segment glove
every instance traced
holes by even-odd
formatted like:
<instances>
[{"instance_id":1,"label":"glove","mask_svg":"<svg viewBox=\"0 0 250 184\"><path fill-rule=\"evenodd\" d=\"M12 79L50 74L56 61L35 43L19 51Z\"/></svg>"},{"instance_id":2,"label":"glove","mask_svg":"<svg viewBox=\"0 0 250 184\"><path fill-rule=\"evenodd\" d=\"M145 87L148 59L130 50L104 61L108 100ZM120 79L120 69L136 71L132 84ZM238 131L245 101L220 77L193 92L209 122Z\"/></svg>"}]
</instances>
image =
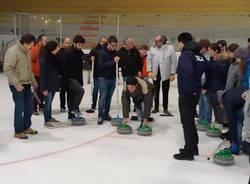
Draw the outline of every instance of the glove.
<instances>
[{"instance_id":1,"label":"glove","mask_svg":"<svg viewBox=\"0 0 250 184\"><path fill-rule=\"evenodd\" d=\"M172 74L170 76L170 80L172 83L175 79L175 76L176 75Z\"/></svg>"},{"instance_id":2,"label":"glove","mask_svg":"<svg viewBox=\"0 0 250 184\"><path fill-rule=\"evenodd\" d=\"M148 77L152 79L153 80L154 80L154 76L152 72L148 72Z\"/></svg>"}]
</instances>

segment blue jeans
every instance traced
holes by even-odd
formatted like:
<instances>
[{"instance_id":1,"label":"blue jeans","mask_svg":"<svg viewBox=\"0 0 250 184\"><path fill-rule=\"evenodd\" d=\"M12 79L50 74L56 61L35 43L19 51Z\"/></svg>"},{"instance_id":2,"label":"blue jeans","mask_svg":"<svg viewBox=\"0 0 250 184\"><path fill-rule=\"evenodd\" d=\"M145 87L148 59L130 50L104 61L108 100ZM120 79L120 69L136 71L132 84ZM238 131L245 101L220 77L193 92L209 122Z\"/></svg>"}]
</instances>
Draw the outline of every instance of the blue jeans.
<instances>
[{"instance_id":1,"label":"blue jeans","mask_svg":"<svg viewBox=\"0 0 250 184\"><path fill-rule=\"evenodd\" d=\"M95 109L96 107L98 95L99 88L98 83L98 79L94 79L94 85L92 97L92 109Z\"/></svg>"},{"instance_id":2,"label":"blue jeans","mask_svg":"<svg viewBox=\"0 0 250 184\"><path fill-rule=\"evenodd\" d=\"M116 84L116 80L110 80L102 78L99 78L98 81L99 90L100 94L98 108L98 117L99 119L103 119L104 117L108 117L109 115L110 107L113 93L114 93L115 88Z\"/></svg>"},{"instance_id":3,"label":"blue jeans","mask_svg":"<svg viewBox=\"0 0 250 184\"><path fill-rule=\"evenodd\" d=\"M47 123L52 117L51 112L53 99L55 95L55 92L48 92L48 96L45 96L45 100L44 111L44 115L45 123Z\"/></svg>"},{"instance_id":4,"label":"blue jeans","mask_svg":"<svg viewBox=\"0 0 250 184\"><path fill-rule=\"evenodd\" d=\"M31 90L31 87L25 87L22 92L18 92L14 86L10 86L10 89L12 93L14 104L15 102L14 117L14 123L15 133L21 133L30 128L31 124L31 118L33 111L33 94Z\"/></svg>"},{"instance_id":5,"label":"blue jeans","mask_svg":"<svg viewBox=\"0 0 250 184\"><path fill-rule=\"evenodd\" d=\"M238 141L239 144L242 144L242 132L244 117L244 109L241 109L237 111L236 114L237 131Z\"/></svg>"},{"instance_id":6,"label":"blue jeans","mask_svg":"<svg viewBox=\"0 0 250 184\"><path fill-rule=\"evenodd\" d=\"M207 123L211 123L212 119L212 109L210 103L210 101L207 94L202 94L200 95L199 106L199 119L201 120L205 120L209 122Z\"/></svg>"},{"instance_id":7,"label":"blue jeans","mask_svg":"<svg viewBox=\"0 0 250 184\"><path fill-rule=\"evenodd\" d=\"M143 121L144 119L144 102L141 102L141 104L140 108L136 107L136 112L138 119L138 120Z\"/></svg>"}]
</instances>

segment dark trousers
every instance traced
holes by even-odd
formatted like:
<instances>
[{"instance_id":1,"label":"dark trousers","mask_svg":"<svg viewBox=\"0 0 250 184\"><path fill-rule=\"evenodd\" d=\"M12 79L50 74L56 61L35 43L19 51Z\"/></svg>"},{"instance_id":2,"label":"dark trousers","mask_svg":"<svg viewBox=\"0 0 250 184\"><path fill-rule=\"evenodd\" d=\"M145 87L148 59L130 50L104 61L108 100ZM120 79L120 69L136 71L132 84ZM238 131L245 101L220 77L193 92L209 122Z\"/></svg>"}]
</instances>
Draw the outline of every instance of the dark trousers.
<instances>
[{"instance_id":1,"label":"dark trousers","mask_svg":"<svg viewBox=\"0 0 250 184\"><path fill-rule=\"evenodd\" d=\"M98 106L98 118L102 119L109 116L110 107L112 98L116 85L116 80L110 80L102 78L99 78L98 81L100 94Z\"/></svg>"},{"instance_id":2,"label":"dark trousers","mask_svg":"<svg viewBox=\"0 0 250 184\"><path fill-rule=\"evenodd\" d=\"M52 109L52 103L56 92L55 91L53 92L48 92L48 96L45 96L45 100L44 111L44 115L45 123L49 122L49 121L52 117L51 113Z\"/></svg>"},{"instance_id":3,"label":"dark trousers","mask_svg":"<svg viewBox=\"0 0 250 184\"><path fill-rule=\"evenodd\" d=\"M200 95L198 93L197 95L181 96L179 96L179 108L181 121L183 128L185 143L185 144L184 148L187 150L191 151L191 152L197 149L198 141L199 141L198 136L197 130L195 124L194 117L195 119L195 112L196 104L198 103Z\"/></svg>"},{"instance_id":4,"label":"dark trousers","mask_svg":"<svg viewBox=\"0 0 250 184\"><path fill-rule=\"evenodd\" d=\"M31 118L33 111L33 95L31 90L31 86L28 86L24 88L22 92L18 92L14 86L10 86L10 89L12 93L14 104L15 102L14 117L14 123L15 133L21 133L30 128L31 124Z\"/></svg>"},{"instance_id":5,"label":"dark trousers","mask_svg":"<svg viewBox=\"0 0 250 184\"><path fill-rule=\"evenodd\" d=\"M38 88L35 89L37 95L41 103L40 105L36 98L35 97L33 101L34 103L34 109L32 110L37 111L38 111L38 105L39 107L39 108L43 108L44 104L44 97L41 91L40 90L40 78L39 76L35 76L36 82L37 80Z\"/></svg>"},{"instance_id":6,"label":"dark trousers","mask_svg":"<svg viewBox=\"0 0 250 184\"><path fill-rule=\"evenodd\" d=\"M218 100L217 95L216 93L211 93L210 95L209 93L209 97L210 103L214 112L215 120L218 123L223 124L224 120L224 110L221 108L220 108Z\"/></svg>"},{"instance_id":7,"label":"dark trousers","mask_svg":"<svg viewBox=\"0 0 250 184\"><path fill-rule=\"evenodd\" d=\"M237 117L238 117L237 115L240 109L242 109L244 106L245 102L242 98L242 95L246 89L242 88L234 88L234 89L227 91L227 92L224 97L224 108L228 119L229 133L229 139L231 142L240 143L239 140L239 135L240 137L242 136L237 134L239 134L238 128Z\"/></svg>"},{"instance_id":8,"label":"dark trousers","mask_svg":"<svg viewBox=\"0 0 250 184\"><path fill-rule=\"evenodd\" d=\"M168 110L168 97L170 85L170 80L168 79L169 80L162 81L162 85L163 101L163 108L164 110ZM155 109L159 109L159 95L160 91L161 79L160 68L158 71L157 78L154 82L154 85L156 90L156 94L154 99L155 105Z\"/></svg>"},{"instance_id":9,"label":"dark trousers","mask_svg":"<svg viewBox=\"0 0 250 184\"><path fill-rule=\"evenodd\" d=\"M83 97L85 92L83 88L80 83L76 80L75 79L71 79L69 80L68 93L68 108L70 113L73 110L78 109Z\"/></svg>"},{"instance_id":10,"label":"dark trousers","mask_svg":"<svg viewBox=\"0 0 250 184\"><path fill-rule=\"evenodd\" d=\"M66 97L67 89L67 84L65 80L61 78L60 81L60 88L61 86L60 95L60 105L61 109L65 109L66 107L66 99L65 101Z\"/></svg>"},{"instance_id":11,"label":"dark trousers","mask_svg":"<svg viewBox=\"0 0 250 184\"><path fill-rule=\"evenodd\" d=\"M96 107L97 101L99 88L98 83L98 79L94 79L94 84L92 98L92 107L90 108L95 109Z\"/></svg>"}]
</instances>

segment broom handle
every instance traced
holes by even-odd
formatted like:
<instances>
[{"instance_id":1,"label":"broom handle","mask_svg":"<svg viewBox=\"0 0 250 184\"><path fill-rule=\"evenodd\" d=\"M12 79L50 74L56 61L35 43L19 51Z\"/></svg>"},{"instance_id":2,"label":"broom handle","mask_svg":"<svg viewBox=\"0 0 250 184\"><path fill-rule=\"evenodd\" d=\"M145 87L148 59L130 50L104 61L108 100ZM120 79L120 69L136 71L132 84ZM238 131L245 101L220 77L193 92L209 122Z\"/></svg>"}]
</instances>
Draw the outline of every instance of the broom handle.
<instances>
[{"instance_id":1,"label":"broom handle","mask_svg":"<svg viewBox=\"0 0 250 184\"><path fill-rule=\"evenodd\" d=\"M119 106L119 93L118 84L119 86L118 77L118 71L119 73L118 67L118 63L116 63L116 86L117 100L117 105ZM118 107L118 108L119 108L120 107Z\"/></svg>"},{"instance_id":2,"label":"broom handle","mask_svg":"<svg viewBox=\"0 0 250 184\"><path fill-rule=\"evenodd\" d=\"M96 61L92 61L90 58L92 66L91 73L92 71L91 75L92 73L92 77L90 81L91 83L91 93L93 96L93 87L94 73L94 62Z\"/></svg>"}]
</instances>

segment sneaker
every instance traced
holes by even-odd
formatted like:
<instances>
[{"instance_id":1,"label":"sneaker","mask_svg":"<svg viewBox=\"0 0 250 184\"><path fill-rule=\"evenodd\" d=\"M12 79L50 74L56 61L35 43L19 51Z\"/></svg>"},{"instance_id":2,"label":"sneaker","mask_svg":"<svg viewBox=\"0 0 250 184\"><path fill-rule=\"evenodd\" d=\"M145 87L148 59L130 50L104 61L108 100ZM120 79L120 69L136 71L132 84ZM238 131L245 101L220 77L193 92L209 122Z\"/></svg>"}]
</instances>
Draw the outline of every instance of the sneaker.
<instances>
[{"instance_id":1,"label":"sneaker","mask_svg":"<svg viewBox=\"0 0 250 184\"><path fill-rule=\"evenodd\" d=\"M45 122L44 125L46 128L50 128L50 129L54 128L54 125L50 122Z\"/></svg>"},{"instance_id":2,"label":"sneaker","mask_svg":"<svg viewBox=\"0 0 250 184\"><path fill-rule=\"evenodd\" d=\"M68 119L72 119L76 117L75 114L74 114L70 112L68 114Z\"/></svg>"},{"instance_id":3,"label":"sneaker","mask_svg":"<svg viewBox=\"0 0 250 184\"><path fill-rule=\"evenodd\" d=\"M184 151L174 155L173 157L177 160L184 160L193 161L194 159L194 157L192 153L184 149L182 150Z\"/></svg>"},{"instance_id":4,"label":"sneaker","mask_svg":"<svg viewBox=\"0 0 250 184\"><path fill-rule=\"evenodd\" d=\"M102 118L98 118L97 124L100 125L104 124L103 123L103 119Z\"/></svg>"},{"instance_id":5,"label":"sneaker","mask_svg":"<svg viewBox=\"0 0 250 184\"><path fill-rule=\"evenodd\" d=\"M82 115L82 114L79 109L76 109L71 112L72 113L78 116Z\"/></svg>"},{"instance_id":6,"label":"sneaker","mask_svg":"<svg viewBox=\"0 0 250 184\"><path fill-rule=\"evenodd\" d=\"M50 123L54 123L61 122L55 119L56 118L51 118L49 121Z\"/></svg>"},{"instance_id":7,"label":"sneaker","mask_svg":"<svg viewBox=\"0 0 250 184\"><path fill-rule=\"evenodd\" d=\"M33 114L37 116L39 115L39 112L38 111L34 111Z\"/></svg>"},{"instance_id":8,"label":"sneaker","mask_svg":"<svg viewBox=\"0 0 250 184\"><path fill-rule=\"evenodd\" d=\"M155 109L151 112L154 114L159 112L159 109Z\"/></svg>"},{"instance_id":9,"label":"sneaker","mask_svg":"<svg viewBox=\"0 0 250 184\"><path fill-rule=\"evenodd\" d=\"M232 143L230 149L231 153L235 155L238 155L240 151L238 144L234 143Z\"/></svg>"},{"instance_id":10,"label":"sneaker","mask_svg":"<svg viewBox=\"0 0 250 184\"><path fill-rule=\"evenodd\" d=\"M65 111L66 113L66 108L61 108L60 112L64 113Z\"/></svg>"},{"instance_id":11,"label":"sneaker","mask_svg":"<svg viewBox=\"0 0 250 184\"><path fill-rule=\"evenodd\" d=\"M229 130L228 132L222 133L220 137L222 140L227 139L228 139L229 134Z\"/></svg>"},{"instance_id":12,"label":"sneaker","mask_svg":"<svg viewBox=\"0 0 250 184\"><path fill-rule=\"evenodd\" d=\"M102 119L106 121L111 121L112 119L113 118L109 115L107 116L106 116Z\"/></svg>"},{"instance_id":13,"label":"sneaker","mask_svg":"<svg viewBox=\"0 0 250 184\"><path fill-rule=\"evenodd\" d=\"M29 134L33 135L38 134L38 131L34 130L30 128L26 130L25 129L24 134Z\"/></svg>"},{"instance_id":14,"label":"sneaker","mask_svg":"<svg viewBox=\"0 0 250 184\"><path fill-rule=\"evenodd\" d=\"M18 138L19 139L28 139L28 136L23 133L15 133L14 137Z\"/></svg>"},{"instance_id":15,"label":"sneaker","mask_svg":"<svg viewBox=\"0 0 250 184\"><path fill-rule=\"evenodd\" d=\"M154 118L153 117L149 117L148 120L148 122L153 122L154 120Z\"/></svg>"}]
</instances>

